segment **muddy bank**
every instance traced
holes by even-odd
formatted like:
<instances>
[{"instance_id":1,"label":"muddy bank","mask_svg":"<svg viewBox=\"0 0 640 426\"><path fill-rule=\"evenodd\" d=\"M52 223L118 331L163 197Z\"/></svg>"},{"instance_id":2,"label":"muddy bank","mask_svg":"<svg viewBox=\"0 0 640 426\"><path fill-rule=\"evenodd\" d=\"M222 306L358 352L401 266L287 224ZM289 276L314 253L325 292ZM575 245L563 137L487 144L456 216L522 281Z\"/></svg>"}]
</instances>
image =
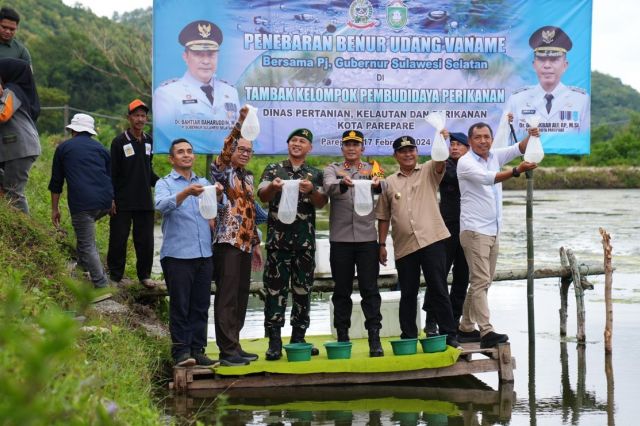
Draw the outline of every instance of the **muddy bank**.
<instances>
[{"instance_id":1,"label":"muddy bank","mask_svg":"<svg viewBox=\"0 0 640 426\"><path fill-rule=\"evenodd\" d=\"M578 167L558 168L552 167L546 168L542 167L534 170L534 187L537 189L625 189L640 188L640 167L620 167ZM503 189L525 189L527 184L527 179L523 176L517 179L509 179L503 183Z\"/></svg>"}]
</instances>

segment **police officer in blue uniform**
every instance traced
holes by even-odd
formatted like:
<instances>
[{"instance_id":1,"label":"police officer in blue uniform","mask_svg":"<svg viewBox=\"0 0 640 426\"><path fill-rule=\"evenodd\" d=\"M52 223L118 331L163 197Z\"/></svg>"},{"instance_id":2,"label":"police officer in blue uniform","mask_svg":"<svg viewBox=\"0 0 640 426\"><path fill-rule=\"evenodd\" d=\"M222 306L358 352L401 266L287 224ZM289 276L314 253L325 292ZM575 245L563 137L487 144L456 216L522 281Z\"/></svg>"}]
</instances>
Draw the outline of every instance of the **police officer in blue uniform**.
<instances>
[{"instance_id":1,"label":"police officer in blue uniform","mask_svg":"<svg viewBox=\"0 0 640 426\"><path fill-rule=\"evenodd\" d=\"M218 26L208 20L197 20L186 25L180 33L178 40L185 48L183 57L188 69L181 78L165 81L155 90L153 101L156 123L180 127L185 130L221 130L230 129L236 121L239 108L239 100L237 90L229 84L215 78L218 58L218 52L223 40L222 32Z\"/></svg>"},{"instance_id":2,"label":"police officer in blue uniform","mask_svg":"<svg viewBox=\"0 0 640 426\"><path fill-rule=\"evenodd\" d=\"M567 52L572 49L572 42L568 35L560 28L552 26L544 26L535 31L528 41L534 52L533 66L539 79L539 84L522 88L515 91L507 102L506 111L514 114L514 124L520 133L526 130L526 118L535 115L540 117L540 131L555 134L588 132L590 125L590 101L589 96L583 88L564 85L560 80L569 65L566 56Z\"/></svg>"}]
</instances>

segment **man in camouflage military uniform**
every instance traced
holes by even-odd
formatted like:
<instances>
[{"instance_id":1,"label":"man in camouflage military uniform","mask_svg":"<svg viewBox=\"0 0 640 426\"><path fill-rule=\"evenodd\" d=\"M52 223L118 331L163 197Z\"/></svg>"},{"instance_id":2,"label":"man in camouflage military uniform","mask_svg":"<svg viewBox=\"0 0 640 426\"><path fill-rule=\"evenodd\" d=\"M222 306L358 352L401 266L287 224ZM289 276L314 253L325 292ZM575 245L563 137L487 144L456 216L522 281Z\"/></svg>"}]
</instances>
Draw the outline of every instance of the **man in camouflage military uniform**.
<instances>
[{"instance_id":1,"label":"man in camouflage military uniform","mask_svg":"<svg viewBox=\"0 0 640 426\"><path fill-rule=\"evenodd\" d=\"M322 171L305 164L306 155L312 150L313 134L307 129L297 129L290 134L287 140L288 148L288 160L270 164L265 168L258 189L258 195L262 202L269 202L269 210L266 247L267 251L263 280L266 291L265 308L265 328L269 337L269 348L266 353L266 360L278 360L282 354L281 329L284 325L286 307L290 282L292 291L292 307L291 320L292 330L291 343L303 342L306 331L309 326L310 292L313 282L315 266L315 209L323 207L327 202L327 197L322 191ZM278 212L284 180L301 179L296 218L292 224L285 224L278 220ZM311 354L319 354L315 347Z\"/></svg>"}]
</instances>

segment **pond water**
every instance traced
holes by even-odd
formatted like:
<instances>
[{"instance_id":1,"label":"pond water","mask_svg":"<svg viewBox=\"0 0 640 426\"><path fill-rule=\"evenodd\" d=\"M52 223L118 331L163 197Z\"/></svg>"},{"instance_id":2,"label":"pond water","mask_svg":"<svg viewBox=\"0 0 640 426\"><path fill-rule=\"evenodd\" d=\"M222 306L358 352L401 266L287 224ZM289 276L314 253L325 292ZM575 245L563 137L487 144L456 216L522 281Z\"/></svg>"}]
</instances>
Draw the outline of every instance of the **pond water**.
<instances>
[{"instance_id":1,"label":"pond water","mask_svg":"<svg viewBox=\"0 0 640 426\"><path fill-rule=\"evenodd\" d=\"M603 336L605 317L603 276L590 277L596 288L585 293L587 343L583 347L575 343L576 325L575 302L570 289L569 303L568 338L562 339L559 332L559 279L543 279L535 281L535 346L529 347L527 328L526 281L504 281L494 283L489 294L493 323L497 330L510 335L512 355L517 359L513 387L500 387L496 373L410 384L272 389L265 391L242 390L226 392L227 413L221 419L222 424L230 424L395 425L487 425L498 424L521 425L635 425L636 405L640 392L637 385L636 352L640 352L638 309L640 302L640 241L637 236L640 229L640 190L599 190L567 191L539 190L534 193L534 229L536 266L559 266L558 250L562 246L573 250L578 262L602 264L603 255L599 226L610 232L614 266L613 295L614 301L613 356L605 358ZM521 191L505 191L504 228L498 270L526 269L525 193ZM205 423L216 423L216 396L205 392L167 399L166 412L179 423L190 423L197 419ZM314 297L312 304L312 321L309 334L330 334L329 311L330 298L327 294ZM242 338L263 336L262 304L258 298L252 298Z\"/></svg>"}]
</instances>

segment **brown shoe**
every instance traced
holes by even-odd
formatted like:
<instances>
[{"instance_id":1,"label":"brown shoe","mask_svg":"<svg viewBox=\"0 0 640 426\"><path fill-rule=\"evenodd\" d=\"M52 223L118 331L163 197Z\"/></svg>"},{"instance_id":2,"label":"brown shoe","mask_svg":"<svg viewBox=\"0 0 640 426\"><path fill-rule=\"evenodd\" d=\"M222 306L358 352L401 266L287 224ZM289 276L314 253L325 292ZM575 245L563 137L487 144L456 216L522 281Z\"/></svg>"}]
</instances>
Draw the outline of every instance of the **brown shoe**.
<instances>
[{"instance_id":1,"label":"brown shoe","mask_svg":"<svg viewBox=\"0 0 640 426\"><path fill-rule=\"evenodd\" d=\"M140 282L145 288L149 289L153 289L157 286L156 285L151 279L147 278L140 281Z\"/></svg>"}]
</instances>

